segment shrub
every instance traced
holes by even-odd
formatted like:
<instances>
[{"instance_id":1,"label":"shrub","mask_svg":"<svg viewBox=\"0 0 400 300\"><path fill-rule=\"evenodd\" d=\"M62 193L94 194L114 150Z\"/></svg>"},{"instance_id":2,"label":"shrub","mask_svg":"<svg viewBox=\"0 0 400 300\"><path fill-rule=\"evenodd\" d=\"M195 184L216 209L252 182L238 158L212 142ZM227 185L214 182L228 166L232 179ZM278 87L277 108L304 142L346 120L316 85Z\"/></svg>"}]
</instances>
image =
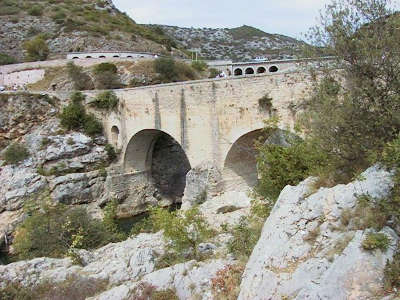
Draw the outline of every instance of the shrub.
<instances>
[{"instance_id":1,"label":"shrub","mask_svg":"<svg viewBox=\"0 0 400 300\"><path fill-rule=\"evenodd\" d=\"M177 81L178 75L175 64L175 61L171 58L159 58L154 61L154 70L155 72L160 74L160 78L162 81L169 82Z\"/></svg>"},{"instance_id":2,"label":"shrub","mask_svg":"<svg viewBox=\"0 0 400 300\"><path fill-rule=\"evenodd\" d=\"M258 98L258 103L260 108L266 110L270 110L272 107L272 98L267 94L265 95L259 99Z\"/></svg>"},{"instance_id":3,"label":"shrub","mask_svg":"<svg viewBox=\"0 0 400 300\"><path fill-rule=\"evenodd\" d=\"M106 144L105 149L105 150L107 153L107 154L109 161L114 161L117 157L117 155L113 146L109 144Z\"/></svg>"},{"instance_id":4,"label":"shrub","mask_svg":"<svg viewBox=\"0 0 400 300\"><path fill-rule=\"evenodd\" d=\"M48 196L44 194L44 198L25 203L25 208L28 216L18 228L15 237L13 245L17 259L28 259L45 256L50 257L62 257L68 254L73 247L77 245L76 237L80 235L79 248L90 249L95 248L116 240L114 233L109 231L100 221L90 218L85 209L81 208L75 208L69 209L65 206L61 204L53 204Z\"/></svg>"},{"instance_id":5,"label":"shrub","mask_svg":"<svg viewBox=\"0 0 400 300\"><path fill-rule=\"evenodd\" d=\"M111 91L107 91L98 95L91 104L97 108L99 109L110 110L114 109L117 107L119 100L115 93Z\"/></svg>"},{"instance_id":6,"label":"shrub","mask_svg":"<svg viewBox=\"0 0 400 300\"><path fill-rule=\"evenodd\" d=\"M382 233L368 233L365 239L363 240L362 245L363 249L368 250L381 249L379 250L385 251L387 250L390 244L390 240L386 234Z\"/></svg>"},{"instance_id":7,"label":"shrub","mask_svg":"<svg viewBox=\"0 0 400 300\"><path fill-rule=\"evenodd\" d=\"M198 253L198 245L206 240L206 239L211 237L213 233L208 227L208 225L204 218L197 208L193 208L185 211L180 214L175 211L170 213L168 210L160 208L156 208L152 210L150 218L156 230L164 230L164 237L168 243L169 249L181 256L187 254L186 255L195 259L200 259L200 253Z\"/></svg>"},{"instance_id":8,"label":"shrub","mask_svg":"<svg viewBox=\"0 0 400 300\"><path fill-rule=\"evenodd\" d=\"M89 297L95 296L99 292L106 290L108 282L104 280L93 279L76 275L69 275L63 282L53 282L46 280L33 287L29 286L27 287L23 286L19 283L7 283L5 287L0 289L0 299L5 300L23 300L46 299L80 300L83 300Z\"/></svg>"},{"instance_id":9,"label":"shrub","mask_svg":"<svg viewBox=\"0 0 400 300\"><path fill-rule=\"evenodd\" d=\"M116 65L111 63L103 63L99 64L94 67L94 71L95 83L96 89L113 89L122 87L117 71L118 70Z\"/></svg>"},{"instance_id":10,"label":"shrub","mask_svg":"<svg viewBox=\"0 0 400 300\"><path fill-rule=\"evenodd\" d=\"M90 136L94 136L102 134L103 130L103 127L101 122L92 114L86 114L84 121L83 127L84 129L84 133Z\"/></svg>"},{"instance_id":11,"label":"shrub","mask_svg":"<svg viewBox=\"0 0 400 300\"><path fill-rule=\"evenodd\" d=\"M7 164L15 164L20 162L24 160L30 156L29 152L25 145L16 143L12 143L14 144L9 145L2 156Z\"/></svg>"},{"instance_id":12,"label":"shrub","mask_svg":"<svg viewBox=\"0 0 400 300\"><path fill-rule=\"evenodd\" d=\"M82 102L86 98L83 94L79 92L74 92L71 97L71 103L64 107L60 115L60 122L62 126L68 130L83 130L86 134L90 136L94 136L102 133L103 129L101 122L92 114L87 114Z\"/></svg>"},{"instance_id":13,"label":"shrub","mask_svg":"<svg viewBox=\"0 0 400 300\"><path fill-rule=\"evenodd\" d=\"M61 125L68 130L78 130L82 128L86 118L86 114L85 109L82 103L85 97L81 92L77 92L72 94L71 99L71 103L64 107L60 115Z\"/></svg>"},{"instance_id":14,"label":"shrub","mask_svg":"<svg viewBox=\"0 0 400 300\"><path fill-rule=\"evenodd\" d=\"M391 289L400 288L400 250L398 249L394 255L392 261L387 261L386 264L384 271L384 284L386 289Z\"/></svg>"},{"instance_id":15,"label":"shrub","mask_svg":"<svg viewBox=\"0 0 400 300\"><path fill-rule=\"evenodd\" d=\"M29 41L26 41L23 46L26 51L26 59L29 61L41 61L46 60L49 54L49 49L45 40L40 36L36 36L35 38Z\"/></svg>"},{"instance_id":16,"label":"shrub","mask_svg":"<svg viewBox=\"0 0 400 300\"><path fill-rule=\"evenodd\" d=\"M37 5L34 5L29 8L28 13L33 16L41 16L43 12L43 8L41 6Z\"/></svg>"},{"instance_id":17,"label":"shrub","mask_svg":"<svg viewBox=\"0 0 400 300\"><path fill-rule=\"evenodd\" d=\"M205 70L209 67L208 66L204 61L198 60L200 61L193 61L191 65L193 69L194 69L200 72Z\"/></svg>"},{"instance_id":18,"label":"shrub","mask_svg":"<svg viewBox=\"0 0 400 300\"><path fill-rule=\"evenodd\" d=\"M73 62L69 62L67 65L68 74L72 81L73 81L75 91L76 90L90 90L94 88L94 87L93 83L89 75L83 72L83 68L79 66L76 66Z\"/></svg>"},{"instance_id":19,"label":"shrub","mask_svg":"<svg viewBox=\"0 0 400 300\"><path fill-rule=\"evenodd\" d=\"M214 299L237 299L239 294L240 290L241 277L244 271L244 265L240 264L235 265L229 265L220 270L217 271L215 277L211 279L211 289L213 293Z\"/></svg>"},{"instance_id":20,"label":"shrub","mask_svg":"<svg viewBox=\"0 0 400 300\"><path fill-rule=\"evenodd\" d=\"M229 241L227 247L229 252L233 254L237 258L241 260L246 261L251 254L253 249L257 242L260 236L263 224L263 220L259 219L249 218L242 217L237 225L232 228L232 237Z\"/></svg>"},{"instance_id":21,"label":"shrub","mask_svg":"<svg viewBox=\"0 0 400 300\"><path fill-rule=\"evenodd\" d=\"M220 74L220 70L219 72L218 70L214 68L210 68L209 71L209 76L207 77L211 78L215 78Z\"/></svg>"},{"instance_id":22,"label":"shrub","mask_svg":"<svg viewBox=\"0 0 400 300\"><path fill-rule=\"evenodd\" d=\"M282 189L287 185L296 185L307 177L311 175L321 166L325 164L327 160L326 156L316 143L310 140L303 141L299 140L292 140L289 147L272 144L264 144L258 145L259 154L257 158L258 168L260 179L258 184L256 190L260 195L267 198L276 199L279 195Z\"/></svg>"},{"instance_id":23,"label":"shrub","mask_svg":"<svg viewBox=\"0 0 400 300\"><path fill-rule=\"evenodd\" d=\"M14 64L17 63L17 60L13 57L3 53L0 53L0 65Z\"/></svg>"}]
</instances>

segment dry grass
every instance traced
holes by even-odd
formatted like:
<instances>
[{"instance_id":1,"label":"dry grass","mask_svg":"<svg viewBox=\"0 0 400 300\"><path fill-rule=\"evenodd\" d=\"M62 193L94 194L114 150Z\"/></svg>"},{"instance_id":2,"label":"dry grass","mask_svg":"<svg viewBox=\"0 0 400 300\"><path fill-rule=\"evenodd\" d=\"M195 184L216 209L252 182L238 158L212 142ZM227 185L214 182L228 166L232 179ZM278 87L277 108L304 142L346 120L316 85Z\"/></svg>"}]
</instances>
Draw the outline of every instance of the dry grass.
<instances>
[{"instance_id":1,"label":"dry grass","mask_svg":"<svg viewBox=\"0 0 400 300\"><path fill-rule=\"evenodd\" d=\"M66 67L54 67L50 68L46 68L45 70L45 74L43 79L35 83L28 85L28 89L34 91L43 91L51 89L51 84L55 82L56 80L59 81L66 78L66 74L68 74L67 69Z\"/></svg>"},{"instance_id":2,"label":"dry grass","mask_svg":"<svg viewBox=\"0 0 400 300\"><path fill-rule=\"evenodd\" d=\"M222 269L217 272L215 277L211 280L211 284L212 292L214 296L214 299L225 300L236 300L239 294L240 290L241 277L244 271L244 264L237 264L235 265L229 265Z\"/></svg>"}]
</instances>

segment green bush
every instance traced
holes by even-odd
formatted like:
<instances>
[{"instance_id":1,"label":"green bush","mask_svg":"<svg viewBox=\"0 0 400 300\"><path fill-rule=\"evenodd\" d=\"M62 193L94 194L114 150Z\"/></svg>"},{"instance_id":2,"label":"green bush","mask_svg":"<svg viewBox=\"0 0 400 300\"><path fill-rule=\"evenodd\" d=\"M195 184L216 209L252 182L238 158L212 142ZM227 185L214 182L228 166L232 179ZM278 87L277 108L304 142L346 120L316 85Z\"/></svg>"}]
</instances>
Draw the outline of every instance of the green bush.
<instances>
[{"instance_id":1,"label":"green bush","mask_svg":"<svg viewBox=\"0 0 400 300\"><path fill-rule=\"evenodd\" d=\"M43 8L41 6L37 5L34 5L29 8L28 13L33 16L41 16L43 13Z\"/></svg>"},{"instance_id":2,"label":"green bush","mask_svg":"<svg viewBox=\"0 0 400 300\"><path fill-rule=\"evenodd\" d=\"M16 143L12 143L14 144L9 145L5 151L3 155L4 161L5 159L6 164L15 164L20 162L24 160L30 156L29 152L25 145Z\"/></svg>"},{"instance_id":3,"label":"green bush","mask_svg":"<svg viewBox=\"0 0 400 300\"><path fill-rule=\"evenodd\" d=\"M99 292L106 290L108 283L107 281L103 280L92 279L87 277L82 277L78 275L69 275L64 281L58 282L54 282L47 280L45 280L33 287L29 286L23 286L19 283L6 283L5 287L0 289L0 299L5 300L27 300L44 299L48 300L52 299L75 300L83 300L89 297L95 296Z\"/></svg>"},{"instance_id":4,"label":"green bush","mask_svg":"<svg viewBox=\"0 0 400 300\"><path fill-rule=\"evenodd\" d=\"M154 61L154 70L155 72L160 74L160 79L163 81L172 82L177 80L178 76L178 75L175 64L175 60L171 58L159 58Z\"/></svg>"},{"instance_id":5,"label":"green bush","mask_svg":"<svg viewBox=\"0 0 400 300\"><path fill-rule=\"evenodd\" d=\"M204 62L204 61L198 60L200 61L193 61L191 65L193 69L197 70L197 71L201 72L207 69L208 67L207 63Z\"/></svg>"},{"instance_id":6,"label":"green bush","mask_svg":"<svg viewBox=\"0 0 400 300\"><path fill-rule=\"evenodd\" d=\"M95 66L93 71L95 79L95 83L96 89L112 89L121 88L122 86L119 76L117 72L118 70L116 65L112 63L102 63Z\"/></svg>"},{"instance_id":7,"label":"green bush","mask_svg":"<svg viewBox=\"0 0 400 300\"><path fill-rule=\"evenodd\" d=\"M26 60L31 61L41 61L46 60L49 54L49 49L46 42L44 38L40 36L37 36L31 40L24 43L23 47L26 52Z\"/></svg>"},{"instance_id":8,"label":"green bush","mask_svg":"<svg viewBox=\"0 0 400 300\"><path fill-rule=\"evenodd\" d=\"M164 231L164 237L168 244L168 248L175 253L177 253L181 258L186 252L186 255L194 259L200 259L200 253L198 253L198 245L214 234L209 228L207 223L202 215L196 207L185 211L180 214L176 211L172 212L162 208L156 208L151 211L150 217L155 229Z\"/></svg>"},{"instance_id":9,"label":"green bush","mask_svg":"<svg viewBox=\"0 0 400 300\"><path fill-rule=\"evenodd\" d=\"M86 114L85 119L84 117L84 122L83 126L84 132L86 135L93 136L99 135L103 133L103 127L101 122L92 114Z\"/></svg>"},{"instance_id":10,"label":"green bush","mask_svg":"<svg viewBox=\"0 0 400 300\"><path fill-rule=\"evenodd\" d=\"M71 103L64 107L60 115L61 125L68 130L80 130L83 126L86 118L86 114L85 109L82 103L85 97L82 93L78 92L71 95Z\"/></svg>"},{"instance_id":11,"label":"green bush","mask_svg":"<svg viewBox=\"0 0 400 300\"><path fill-rule=\"evenodd\" d=\"M389 289L400 288L400 250L398 249L394 255L392 261L387 261L386 264L384 271L384 284L386 289Z\"/></svg>"},{"instance_id":12,"label":"green bush","mask_svg":"<svg viewBox=\"0 0 400 300\"><path fill-rule=\"evenodd\" d=\"M108 110L112 110L116 108L119 102L119 100L115 93L111 91L105 91L97 96L91 104L97 108L100 109Z\"/></svg>"},{"instance_id":13,"label":"green bush","mask_svg":"<svg viewBox=\"0 0 400 300\"><path fill-rule=\"evenodd\" d=\"M73 62L69 62L67 65L67 69L69 77L70 77L73 82L74 86L74 89L79 91L82 90L90 90L94 88L93 82L92 81L89 75L83 72L83 68L79 66L76 66Z\"/></svg>"},{"instance_id":14,"label":"green bush","mask_svg":"<svg viewBox=\"0 0 400 300\"><path fill-rule=\"evenodd\" d=\"M114 233L109 231L102 222L91 218L83 208L74 208L70 209L62 204L53 204L49 197L45 196L44 200L36 200L36 202L27 202L25 208L28 217L24 221L18 228L13 244L17 259L30 259L36 257L63 257L69 254L72 248L92 249L106 244L110 242L118 240ZM79 237L79 243L77 243L77 237Z\"/></svg>"},{"instance_id":15,"label":"green bush","mask_svg":"<svg viewBox=\"0 0 400 300\"><path fill-rule=\"evenodd\" d=\"M220 73L220 71L214 68L210 68L209 70L209 74L208 78L216 78Z\"/></svg>"},{"instance_id":16,"label":"green bush","mask_svg":"<svg viewBox=\"0 0 400 300\"><path fill-rule=\"evenodd\" d=\"M109 144L106 144L105 149L105 150L107 153L107 154L109 161L114 161L117 157L116 151L115 150L113 146Z\"/></svg>"},{"instance_id":17,"label":"green bush","mask_svg":"<svg viewBox=\"0 0 400 300\"><path fill-rule=\"evenodd\" d=\"M279 195L282 189L287 185L296 185L303 180L314 173L318 168L326 163L327 159L326 155L319 148L317 144L309 140L304 141L298 140L292 140L290 147L286 147L273 144L264 144L258 145L259 154L257 158L258 168L260 179L258 184L256 190L261 196L272 199L276 199Z\"/></svg>"},{"instance_id":18,"label":"green bush","mask_svg":"<svg viewBox=\"0 0 400 300\"><path fill-rule=\"evenodd\" d=\"M246 261L251 254L261 234L263 224L263 220L261 219L245 217L242 217L237 225L232 228L232 237L229 241L227 247L229 252L233 254L237 258L241 260Z\"/></svg>"},{"instance_id":19,"label":"green bush","mask_svg":"<svg viewBox=\"0 0 400 300\"><path fill-rule=\"evenodd\" d=\"M196 74L194 69L189 65L185 63L181 62L177 62L171 58L159 58L154 61L154 71L159 74L158 78L160 81L165 83L196 79Z\"/></svg>"},{"instance_id":20,"label":"green bush","mask_svg":"<svg viewBox=\"0 0 400 300\"><path fill-rule=\"evenodd\" d=\"M368 233L365 239L363 240L362 245L363 249L368 250L381 249L379 250L386 251L390 245L390 240L386 234L382 233Z\"/></svg>"},{"instance_id":21,"label":"green bush","mask_svg":"<svg viewBox=\"0 0 400 300\"><path fill-rule=\"evenodd\" d=\"M90 136L94 136L103 133L103 128L101 122L92 114L87 114L85 108L82 103L85 98L83 94L79 92L75 92L71 97L71 103L64 107L60 115L60 121L61 125L68 130L83 130L86 134Z\"/></svg>"},{"instance_id":22,"label":"green bush","mask_svg":"<svg viewBox=\"0 0 400 300\"><path fill-rule=\"evenodd\" d=\"M13 57L3 53L0 53L0 65L14 64L17 63L17 60Z\"/></svg>"}]
</instances>

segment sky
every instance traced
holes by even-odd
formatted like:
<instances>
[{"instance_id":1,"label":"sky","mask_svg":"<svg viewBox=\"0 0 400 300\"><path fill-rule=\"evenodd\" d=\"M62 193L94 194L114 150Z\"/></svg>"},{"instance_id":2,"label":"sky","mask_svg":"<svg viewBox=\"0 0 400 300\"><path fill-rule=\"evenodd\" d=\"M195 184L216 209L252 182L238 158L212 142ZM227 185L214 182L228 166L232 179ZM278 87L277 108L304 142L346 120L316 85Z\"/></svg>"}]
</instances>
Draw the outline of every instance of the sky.
<instances>
[{"instance_id":1,"label":"sky","mask_svg":"<svg viewBox=\"0 0 400 300\"><path fill-rule=\"evenodd\" d=\"M255 27L269 33L277 33L286 35L297 38L304 39L303 35L309 28L317 23L319 12L331 0L252 0L248 1L244 0L113 0L114 3L118 9L125 12L138 23L149 24L153 24L174 25L182 27L192 27L199 28L206 27L217 28L226 27L231 28L246 25Z\"/></svg>"}]
</instances>

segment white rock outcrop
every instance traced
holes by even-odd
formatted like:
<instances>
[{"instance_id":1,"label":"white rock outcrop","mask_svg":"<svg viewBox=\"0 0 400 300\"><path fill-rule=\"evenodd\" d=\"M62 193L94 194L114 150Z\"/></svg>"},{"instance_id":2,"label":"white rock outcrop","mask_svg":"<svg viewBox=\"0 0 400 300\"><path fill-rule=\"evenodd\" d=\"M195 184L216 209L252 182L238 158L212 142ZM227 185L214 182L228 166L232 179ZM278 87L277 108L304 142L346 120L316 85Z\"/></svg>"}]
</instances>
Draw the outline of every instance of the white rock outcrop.
<instances>
[{"instance_id":1,"label":"white rock outcrop","mask_svg":"<svg viewBox=\"0 0 400 300\"><path fill-rule=\"evenodd\" d=\"M375 166L370 168L362 174L363 180L358 180L346 185L338 185L332 188L321 188L312 195L310 187L314 179L310 178L304 181L297 186L286 186L280 195L269 217L265 222L261 236L250 257L243 275L239 300L272 299L330 299L334 300L349 299L372 299L378 292L382 291L383 270L387 259L391 260L396 245L399 239L395 232L387 226L381 231L391 239L391 245L385 253L380 250L366 251L362 249L361 244L368 231L344 229L340 229L341 223L340 217L343 210L354 208L356 204L357 196L365 194L378 198L387 196L392 186L391 174Z\"/></svg>"},{"instance_id":2,"label":"white rock outcrop","mask_svg":"<svg viewBox=\"0 0 400 300\"><path fill-rule=\"evenodd\" d=\"M129 280L137 280L144 275L154 271L156 257L164 253L164 243L161 232L154 234L141 234L134 238L130 238L125 241L118 243L112 243L91 252L81 249L79 253L85 266L74 265L70 259L37 258L29 261L22 261L2 266L0 264L0 289L8 282L17 282L25 286L34 286L46 280L54 282L60 282L65 280L70 276L77 275L81 275L87 278L100 281L106 281L113 285L117 285Z\"/></svg>"}]
</instances>

